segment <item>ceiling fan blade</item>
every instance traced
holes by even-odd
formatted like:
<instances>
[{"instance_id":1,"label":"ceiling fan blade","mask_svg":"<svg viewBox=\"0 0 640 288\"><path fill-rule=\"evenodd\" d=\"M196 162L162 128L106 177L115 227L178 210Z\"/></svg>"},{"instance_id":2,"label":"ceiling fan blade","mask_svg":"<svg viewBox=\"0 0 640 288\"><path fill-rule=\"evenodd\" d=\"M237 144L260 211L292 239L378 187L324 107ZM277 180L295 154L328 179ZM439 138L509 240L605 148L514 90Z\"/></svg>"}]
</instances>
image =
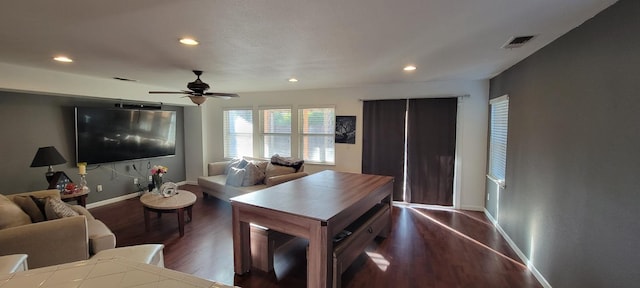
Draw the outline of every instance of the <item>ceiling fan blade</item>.
<instances>
[{"instance_id":1,"label":"ceiling fan blade","mask_svg":"<svg viewBox=\"0 0 640 288\"><path fill-rule=\"evenodd\" d=\"M204 95L202 96L209 96L213 97L226 98L226 99L235 97L239 97L239 95L234 93L225 93L211 92L207 92L202 94Z\"/></svg>"},{"instance_id":2,"label":"ceiling fan blade","mask_svg":"<svg viewBox=\"0 0 640 288\"><path fill-rule=\"evenodd\" d=\"M149 94L190 94L193 92L187 91L149 91Z\"/></svg>"}]
</instances>

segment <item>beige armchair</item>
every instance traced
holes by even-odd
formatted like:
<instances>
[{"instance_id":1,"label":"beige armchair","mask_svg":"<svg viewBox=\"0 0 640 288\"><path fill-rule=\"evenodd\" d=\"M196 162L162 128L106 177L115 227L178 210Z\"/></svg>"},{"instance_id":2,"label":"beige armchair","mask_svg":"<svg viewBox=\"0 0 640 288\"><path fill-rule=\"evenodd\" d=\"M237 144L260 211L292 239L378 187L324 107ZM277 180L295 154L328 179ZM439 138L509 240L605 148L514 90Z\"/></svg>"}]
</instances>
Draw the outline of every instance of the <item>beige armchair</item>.
<instances>
[{"instance_id":1,"label":"beige armchair","mask_svg":"<svg viewBox=\"0 0 640 288\"><path fill-rule=\"evenodd\" d=\"M81 260L86 260L91 255L103 250L114 248L116 243L115 236L101 221L95 219L84 207L73 205L72 209L81 215L34 223L25 223L21 225L11 224L8 228L0 229L0 255L21 254L28 254L29 268L35 268ZM58 190L45 190L35 192L23 193L4 196L0 194L0 214L9 210L16 211L7 200L13 201L18 196L33 196L37 198L60 197ZM13 218L25 218L19 215Z\"/></svg>"}]
</instances>

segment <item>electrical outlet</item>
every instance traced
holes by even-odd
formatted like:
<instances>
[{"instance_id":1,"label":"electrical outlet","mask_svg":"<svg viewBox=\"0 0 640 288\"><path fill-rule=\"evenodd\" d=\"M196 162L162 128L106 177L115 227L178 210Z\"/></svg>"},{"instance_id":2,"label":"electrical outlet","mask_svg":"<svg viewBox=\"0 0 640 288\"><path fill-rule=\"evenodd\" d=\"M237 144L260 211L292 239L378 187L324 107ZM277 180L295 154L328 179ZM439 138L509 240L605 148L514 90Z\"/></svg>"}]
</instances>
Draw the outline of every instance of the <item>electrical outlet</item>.
<instances>
[{"instance_id":1,"label":"electrical outlet","mask_svg":"<svg viewBox=\"0 0 640 288\"><path fill-rule=\"evenodd\" d=\"M97 192L102 192L103 188L102 185L97 185Z\"/></svg>"},{"instance_id":2,"label":"electrical outlet","mask_svg":"<svg viewBox=\"0 0 640 288\"><path fill-rule=\"evenodd\" d=\"M153 181L153 179L151 175L148 176L148 181L151 182Z\"/></svg>"},{"instance_id":3,"label":"electrical outlet","mask_svg":"<svg viewBox=\"0 0 640 288\"><path fill-rule=\"evenodd\" d=\"M139 183L139 182L138 178L134 178L133 180L133 184L136 185L140 184Z\"/></svg>"}]
</instances>

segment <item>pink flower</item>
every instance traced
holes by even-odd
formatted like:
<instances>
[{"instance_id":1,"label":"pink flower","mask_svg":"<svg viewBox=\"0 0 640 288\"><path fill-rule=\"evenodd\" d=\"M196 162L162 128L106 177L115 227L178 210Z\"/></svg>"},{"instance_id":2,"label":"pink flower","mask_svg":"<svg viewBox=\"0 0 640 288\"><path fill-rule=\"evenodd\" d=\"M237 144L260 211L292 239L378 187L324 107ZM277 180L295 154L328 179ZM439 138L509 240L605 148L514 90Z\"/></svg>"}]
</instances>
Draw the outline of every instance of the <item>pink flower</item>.
<instances>
[{"instance_id":1,"label":"pink flower","mask_svg":"<svg viewBox=\"0 0 640 288\"><path fill-rule=\"evenodd\" d=\"M151 174L155 175L164 174L168 172L168 168L164 166L158 165L154 165L151 170Z\"/></svg>"}]
</instances>

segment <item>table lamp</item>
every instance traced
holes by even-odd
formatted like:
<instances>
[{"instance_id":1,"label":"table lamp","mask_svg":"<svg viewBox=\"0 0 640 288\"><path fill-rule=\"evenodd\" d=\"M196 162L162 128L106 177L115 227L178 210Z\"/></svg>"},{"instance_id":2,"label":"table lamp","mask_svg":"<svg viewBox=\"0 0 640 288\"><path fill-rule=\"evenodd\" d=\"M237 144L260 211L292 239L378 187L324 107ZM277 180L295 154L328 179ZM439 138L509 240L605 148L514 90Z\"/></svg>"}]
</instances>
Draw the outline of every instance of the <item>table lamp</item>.
<instances>
[{"instance_id":1,"label":"table lamp","mask_svg":"<svg viewBox=\"0 0 640 288\"><path fill-rule=\"evenodd\" d=\"M30 167L38 167L49 166L46 174L45 175L48 183L50 182L54 174L53 167L51 166L56 165L63 164L67 162L62 155L58 152L56 148L52 146L46 147L40 147L37 152L32 162Z\"/></svg>"}]
</instances>

